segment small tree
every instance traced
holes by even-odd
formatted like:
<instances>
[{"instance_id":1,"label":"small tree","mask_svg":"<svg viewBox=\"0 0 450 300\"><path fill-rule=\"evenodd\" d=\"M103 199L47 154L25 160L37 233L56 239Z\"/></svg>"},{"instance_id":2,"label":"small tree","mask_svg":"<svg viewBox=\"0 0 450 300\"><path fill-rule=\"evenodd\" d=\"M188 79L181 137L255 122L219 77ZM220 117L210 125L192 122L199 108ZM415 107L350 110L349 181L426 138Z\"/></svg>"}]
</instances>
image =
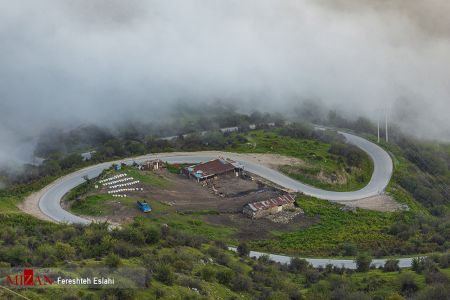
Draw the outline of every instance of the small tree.
<instances>
[{"instance_id":1,"label":"small tree","mask_svg":"<svg viewBox=\"0 0 450 300\"><path fill-rule=\"evenodd\" d=\"M417 273L421 273L423 270L423 258L419 257L416 257L412 259L412 267L411 265L412 270L416 272Z\"/></svg>"},{"instance_id":2,"label":"small tree","mask_svg":"<svg viewBox=\"0 0 450 300\"><path fill-rule=\"evenodd\" d=\"M219 282L220 283L224 285L229 285L232 279L233 279L233 275L234 275L232 271L230 270L224 270L222 271L218 271L220 272L216 273L216 277Z\"/></svg>"},{"instance_id":3,"label":"small tree","mask_svg":"<svg viewBox=\"0 0 450 300\"><path fill-rule=\"evenodd\" d=\"M385 264L383 270L385 272L395 272L400 270L399 265L399 260L392 259L388 259Z\"/></svg>"},{"instance_id":4,"label":"small tree","mask_svg":"<svg viewBox=\"0 0 450 300\"><path fill-rule=\"evenodd\" d=\"M369 254L365 253L360 253L356 258L355 262L357 267L357 271L360 272L367 272L370 268L372 262L372 258Z\"/></svg>"},{"instance_id":5,"label":"small tree","mask_svg":"<svg viewBox=\"0 0 450 300\"><path fill-rule=\"evenodd\" d=\"M262 264L270 264L271 260L269 255L265 254L263 255L262 255L258 258L258 262Z\"/></svg>"},{"instance_id":6,"label":"small tree","mask_svg":"<svg viewBox=\"0 0 450 300\"><path fill-rule=\"evenodd\" d=\"M450 281L447 275L444 273L438 270L439 271L429 271L425 273L425 282L428 284L449 284L450 282Z\"/></svg>"},{"instance_id":7,"label":"small tree","mask_svg":"<svg viewBox=\"0 0 450 300\"><path fill-rule=\"evenodd\" d=\"M202 279L206 281L213 281L213 280L215 277L216 273L213 267L208 265L204 267L203 268L200 274Z\"/></svg>"},{"instance_id":8,"label":"small tree","mask_svg":"<svg viewBox=\"0 0 450 300\"><path fill-rule=\"evenodd\" d=\"M413 258L412 263L412 270L416 272L418 274L420 274L425 271L436 271L438 270L438 266L431 258L427 257L423 258L421 257L416 257L418 258Z\"/></svg>"},{"instance_id":9,"label":"small tree","mask_svg":"<svg viewBox=\"0 0 450 300\"><path fill-rule=\"evenodd\" d=\"M309 263L304 259L303 259L295 257L291 259L289 266L289 271L293 272L294 273L301 273L305 272L308 268L309 267Z\"/></svg>"},{"instance_id":10,"label":"small tree","mask_svg":"<svg viewBox=\"0 0 450 300\"><path fill-rule=\"evenodd\" d=\"M247 244L244 242L243 242L239 244L237 248L237 252L239 255L240 256L248 256L250 254L250 250L248 244Z\"/></svg>"},{"instance_id":11,"label":"small tree","mask_svg":"<svg viewBox=\"0 0 450 300\"><path fill-rule=\"evenodd\" d=\"M145 238L145 242L149 244L154 244L158 242L160 238L160 233L157 229L153 228L149 228L144 231Z\"/></svg>"},{"instance_id":12,"label":"small tree","mask_svg":"<svg viewBox=\"0 0 450 300\"><path fill-rule=\"evenodd\" d=\"M161 282L167 285L172 285L174 281L174 275L171 269L166 265L161 265L157 270L155 276L156 279Z\"/></svg>"},{"instance_id":13,"label":"small tree","mask_svg":"<svg viewBox=\"0 0 450 300\"><path fill-rule=\"evenodd\" d=\"M345 256L353 256L357 254L357 248L355 244L351 243L345 243L342 248L344 257Z\"/></svg>"},{"instance_id":14,"label":"small tree","mask_svg":"<svg viewBox=\"0 0 450 300\"><path fill-rule=\"evenodd\" d=\"M116 268L121 264L121 260L119 256L113 253L110 253L105 259L105 265L111 268Z\"/></svg>"},{"instance_id":15,"label":"small tree","mask_svg":"<svg viewBox=\"0 0 450 300\"><path fill-rule=\"evenodd\" d=\"M399 279L400 283L400 289L403 296L409 297L413 295L419 288L412 274L408 273L406 273L401 275Z\"/></svg>"},{"instance_id":16,"label":"small tree","mask_svg":"<svg viewBox=\"0 0 450 300\"><path fill-rule=\"evenodd\" d=\"M305 272L306 282L310 285L318 282L321 276L321 274L318 270L314 269L310 269Z\"/></svg>"},{"instance_id":17,"label":"small tree","mask_svg":"<svg viewBox=\"0 0 450 300\"><path fill-rule=\"evenodd\" d=\"M246 276L239 274L233 278L231 283L231 287L233 291L249 291L252 287L252 282L250 278Z\"/></svg>"},{"instance_id":18,"label":"small tree","mask_svg":"<svg viewBox=\"0 0 450 300\"><path fill-rule=\"evenodd\" d=\"M450 291L450 285L448 284L433 284L431 285L427 285L425 288L415 295L417 300L429 300L440 299L438 300L445 299L449 299Z\"/></svg>"},{"instance_id":19,"label":"small tree","mask_svg":"<svg viewBox=\"0 0 450 300\"><path fill-rule=\"evenodd\" d=\"M74 258L76 253L75 249L70 245L66 243L58 242L57 242L55 247L56 249L56 255L59 259L63 259L70 260Z\"/></svg>"},{"instance_id":20,"label":"small tree","mask_svg":"<svg viewBox=\"0 0 450 300\"><path fill-rule=\"evenodd\" d=\"M449 253L442 255L439 259L439 266L442 268L448 268L450 265L450 253Z\"/></svg>"},{"instance_id":21,"label":"small tree","mask_svg":"<svg viewBox=\"0 0 450 300\"><path fill-rule=\"evenodd\" d=\"M225 253L219 253L219 254L216 260L217 263L224 266L228 266L229 265L231 260L229 256Z\"/></svg>"}]
</instances>

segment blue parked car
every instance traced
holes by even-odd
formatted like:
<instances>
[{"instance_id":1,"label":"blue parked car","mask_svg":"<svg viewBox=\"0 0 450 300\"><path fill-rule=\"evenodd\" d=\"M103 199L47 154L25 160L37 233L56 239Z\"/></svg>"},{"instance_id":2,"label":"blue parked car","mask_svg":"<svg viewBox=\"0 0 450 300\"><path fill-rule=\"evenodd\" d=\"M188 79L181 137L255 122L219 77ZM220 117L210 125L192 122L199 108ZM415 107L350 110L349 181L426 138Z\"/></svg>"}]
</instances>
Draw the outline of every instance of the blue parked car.
<instances>
[{"instance_id":1,"label":"blue parked car","mask_svg":"<svg viewBox=\"0 0 450 300\"><path fill-rule=\"evenodd\" d=\"M145 213L150 212L151 212L152 209L151 209L150 205L146 202L145 201L143 202L137 201L138 208L143 212Z\"/></svg>"}]
</instances>

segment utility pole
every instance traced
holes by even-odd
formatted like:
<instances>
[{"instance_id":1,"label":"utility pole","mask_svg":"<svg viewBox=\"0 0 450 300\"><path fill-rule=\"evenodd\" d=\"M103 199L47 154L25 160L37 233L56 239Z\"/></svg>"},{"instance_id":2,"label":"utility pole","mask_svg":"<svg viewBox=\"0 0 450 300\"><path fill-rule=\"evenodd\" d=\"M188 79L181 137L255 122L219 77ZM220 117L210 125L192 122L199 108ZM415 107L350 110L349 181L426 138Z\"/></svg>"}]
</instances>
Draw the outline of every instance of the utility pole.
<instances>
[{"instance_id":1,"label":"utility pole","mask_svg":"<svg viewBox=\"0 0 450 300\"><path fill-rule=\"evenodd\" d=\"M388 120L387 109L386 107L385 114L385 126L386 142L390 141L389 140L388 129Z\"/></svg>"},{"instance_id":2,"label":"utility pole","mask_svg":"<svg viewBox=\"0 0 450 300\"><path fill-rule=\"evenodd\" d=\"M377 121L377 131L378 143L380 143L380 121L378 116Z\"/></svg>"}]
</instances>

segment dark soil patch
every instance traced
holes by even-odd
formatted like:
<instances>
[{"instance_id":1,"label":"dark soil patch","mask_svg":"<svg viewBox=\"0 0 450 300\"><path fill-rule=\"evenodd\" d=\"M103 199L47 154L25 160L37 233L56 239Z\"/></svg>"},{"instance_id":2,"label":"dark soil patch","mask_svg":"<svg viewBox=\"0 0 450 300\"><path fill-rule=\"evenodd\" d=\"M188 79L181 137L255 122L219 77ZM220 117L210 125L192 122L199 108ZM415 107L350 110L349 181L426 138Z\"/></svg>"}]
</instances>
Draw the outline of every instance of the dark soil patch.
<instances>
[{"instance_id":1,"label":"dark soil patch","mask_svg":"<svg viewBox=\"0 0 450 300\"><path fill-rule=\"evenodd\" d=\"M143 194L150 199L156 200L169 205L174 211L183 212L189 212L210 210L222 213L237 213L241 211L243 206L248 203L257 201L266 200L279 195L280 191L257 181L247 180L233 176L219 176L216 180L212 180L210 184L200 183L181 175L170 173L166 171L162 171L164 177L172 183L169 188L162 188L150 186L145 186Z\"/></svg>"}]
</instances>

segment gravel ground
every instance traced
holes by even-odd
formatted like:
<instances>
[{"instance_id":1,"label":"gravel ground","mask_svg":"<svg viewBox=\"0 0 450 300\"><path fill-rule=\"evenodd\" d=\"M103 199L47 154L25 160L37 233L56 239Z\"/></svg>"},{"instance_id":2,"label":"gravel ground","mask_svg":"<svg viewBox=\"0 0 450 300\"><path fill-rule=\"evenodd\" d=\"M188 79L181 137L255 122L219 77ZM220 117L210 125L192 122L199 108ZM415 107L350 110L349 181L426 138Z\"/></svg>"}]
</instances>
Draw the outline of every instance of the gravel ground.
<instances>
[{"instance_id":1,"label":"gravel ground","mask_svg":"<svg viewBox=\"0 0 450 300\"><path fill-rule=\"evenodd\" d=\"M378 195L358 200L338 202L347 206L354 207L362 208L377 211L386 212L390 212L397 211L401 210L401 205L394 200L390 197L386 195Z\"/></svg>"}]
</instances>

